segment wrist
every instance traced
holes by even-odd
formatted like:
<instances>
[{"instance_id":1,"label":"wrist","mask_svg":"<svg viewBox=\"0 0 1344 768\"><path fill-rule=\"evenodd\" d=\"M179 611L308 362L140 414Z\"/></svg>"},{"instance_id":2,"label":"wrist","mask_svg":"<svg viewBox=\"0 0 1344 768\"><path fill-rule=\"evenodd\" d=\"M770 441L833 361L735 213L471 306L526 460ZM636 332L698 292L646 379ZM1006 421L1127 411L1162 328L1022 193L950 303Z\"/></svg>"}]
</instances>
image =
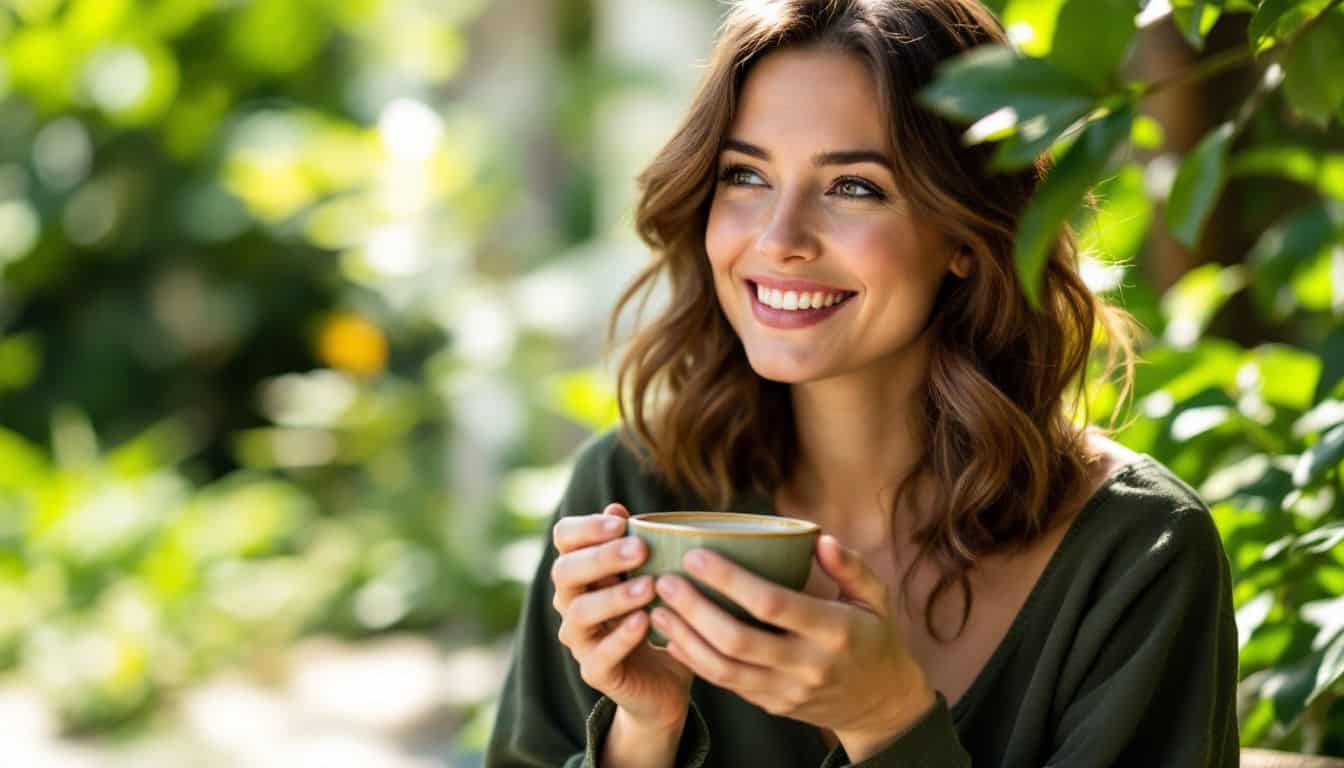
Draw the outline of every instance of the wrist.
<instances>
[{"instance_id":1,"label":"wrist","mask_svg":"<svg viewBox=\"0 0 1344 768\"><path fill-rule=\"evenodd\" d=\"M847 731L836 730L836 738L843 745L851 763L858 763L881 751L897 741L928 715L937 704L938 695L920 673L916 684L910 690L909 694L892 702L899 707L888 711L873 726Z\"/></svg>"},{"instance_id":2,"label":"wrist","mask_svg":"<svg viewBox=\"0 0 1344 768\"><path fill-rule=\"evenodd\" d=\"M622 708L618 707L602 749L599 765L617 768L669 768L674 765L684 726L685 717L681 717L681 722L649 722L638 719Z\"/></svg>"},{"instance_id":3,"label":"wrist","mask_svg":"<svg viewBox=\"0 0 1344 768\"><path fill-rule=\"evenodd\" d=\"M654 718L642 718L633 714L624 708L618 706L616 712L613 723L619 723L625 731L656 742L677 741L684 729L688 714L688 710L683 710L680 714L672 717Z\"/></svg>"}]
</instances>

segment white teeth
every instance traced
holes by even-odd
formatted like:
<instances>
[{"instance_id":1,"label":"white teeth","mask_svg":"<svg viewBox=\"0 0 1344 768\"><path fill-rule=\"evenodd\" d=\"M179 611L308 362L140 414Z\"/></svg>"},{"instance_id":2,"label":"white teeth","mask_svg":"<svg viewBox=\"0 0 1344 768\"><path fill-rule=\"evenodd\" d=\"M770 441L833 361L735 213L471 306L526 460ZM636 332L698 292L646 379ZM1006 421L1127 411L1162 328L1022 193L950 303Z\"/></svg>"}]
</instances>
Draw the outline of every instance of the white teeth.
<instances>
[{"instance_id":1,"label":"white teeth","mask_svg":"<svg viewBox=\"0 0 1344 768\"><path fill-rule=\"evenodd\" d=\"M782 292L776 289L770 289L758 283L756 287L757 298L761 303L776 309L794 310L818 309L832 306L843 298L843 294L831 294L823 292L799 293L795 291Z\"/></svg>"}]
</instances>

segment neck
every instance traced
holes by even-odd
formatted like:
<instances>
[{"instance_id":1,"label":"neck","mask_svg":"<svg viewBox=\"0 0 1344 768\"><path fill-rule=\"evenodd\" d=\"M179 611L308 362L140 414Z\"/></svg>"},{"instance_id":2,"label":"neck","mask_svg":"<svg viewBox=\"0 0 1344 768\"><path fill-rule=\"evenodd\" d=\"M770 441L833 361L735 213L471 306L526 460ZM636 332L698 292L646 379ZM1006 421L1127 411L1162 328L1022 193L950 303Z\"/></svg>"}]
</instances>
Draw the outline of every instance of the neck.
<instances>
[{"instance_id":1,"label":"neck","mask_svg":"<svg viewBox=\"0 0 1344 768\"><path fill-rule=\"evenodd\" d=\"M789 498L812 518L865 540L872 536L891 537L890 515L874 512L890 510L897 485L921 458L923 439L922 399L927 377L927 345L917 343L899 365L885 366L819 381L793 384L791 392L799 450L798 465L788 488Z\"/></svg>"}]
</instances>

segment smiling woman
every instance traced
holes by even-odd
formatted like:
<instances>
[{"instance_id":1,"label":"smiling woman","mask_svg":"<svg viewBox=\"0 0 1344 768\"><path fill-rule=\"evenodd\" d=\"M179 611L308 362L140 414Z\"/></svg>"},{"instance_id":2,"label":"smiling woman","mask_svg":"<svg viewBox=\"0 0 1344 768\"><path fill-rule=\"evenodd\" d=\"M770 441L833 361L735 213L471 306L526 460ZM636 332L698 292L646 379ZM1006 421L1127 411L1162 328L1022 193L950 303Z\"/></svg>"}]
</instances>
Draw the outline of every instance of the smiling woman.
<instances>
[{"instance_id":1,"label":"smiling woman","mask_svg":"<svg viewBox=\"0 0 1344 768\"><path fill-rule=\"evenodd\" d=\"M1235 766L1236 637L1226 557L1205 504L1164 467L1086 428L1083 379L1098 327L1111 342L1107 376L1123 359L1125 386L1133 374L1127 315L1102 303L1079 278L1073 236L1064 228L1049 254L1034 311L1012 265L1012 239L1023 209L1048 168L1045 159L1021 174L991 173L986 146L963 146L959 129L920 107L916 96L942 60L1005 35L976 0L761 0L734 5L687 119L643 175L637 225L654 258L618 302L611 326L640 294L666 279L672 299L629 343L618 374L624 426L583 449L529 594L486 765L874 766ZM688 552L683 575L620 580L649 555L638 540L620 539L630 512L713 509L781 515L821 524L812 577L802 592L782 589L707 551ZM764 632L715 607L686 575L730 598L781 633ZM670 640L665 653L642 643L650 621Z\"/></svg>"}]
</instances>

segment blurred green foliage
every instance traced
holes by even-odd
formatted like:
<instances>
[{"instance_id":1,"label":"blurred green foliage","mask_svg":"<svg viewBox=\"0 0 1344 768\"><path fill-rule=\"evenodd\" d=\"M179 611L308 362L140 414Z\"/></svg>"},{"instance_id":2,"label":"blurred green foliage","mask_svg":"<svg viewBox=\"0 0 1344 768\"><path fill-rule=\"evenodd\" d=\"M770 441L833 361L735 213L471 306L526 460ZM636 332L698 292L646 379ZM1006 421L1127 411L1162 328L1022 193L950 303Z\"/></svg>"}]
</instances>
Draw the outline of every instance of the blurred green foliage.
<instances>
[{"instance_id":1,"label":"blurred green foliage","mask_svg":"<svg viewBox=\"0 0 1344 768\"><path fill-rule=\"evenodd\" d=\"M163 694L227 664L261 663L305 632L326 631L357 636L399 628L449 628L457 643L488 640L508 631L518 609L519 585L493 560L480 557L530 529L453 492L456 394L477 370L463 361L452 342L464 328L456 305L471 298L469 253L493 228L518 182L506 163L509 150L473 104L443 94L466 62L465 29L484 3L399 0L26 0L0 4L0 669L17 671L47 692L72 730L98 730L149 714Z\"/></svg>"}]
</instances>

